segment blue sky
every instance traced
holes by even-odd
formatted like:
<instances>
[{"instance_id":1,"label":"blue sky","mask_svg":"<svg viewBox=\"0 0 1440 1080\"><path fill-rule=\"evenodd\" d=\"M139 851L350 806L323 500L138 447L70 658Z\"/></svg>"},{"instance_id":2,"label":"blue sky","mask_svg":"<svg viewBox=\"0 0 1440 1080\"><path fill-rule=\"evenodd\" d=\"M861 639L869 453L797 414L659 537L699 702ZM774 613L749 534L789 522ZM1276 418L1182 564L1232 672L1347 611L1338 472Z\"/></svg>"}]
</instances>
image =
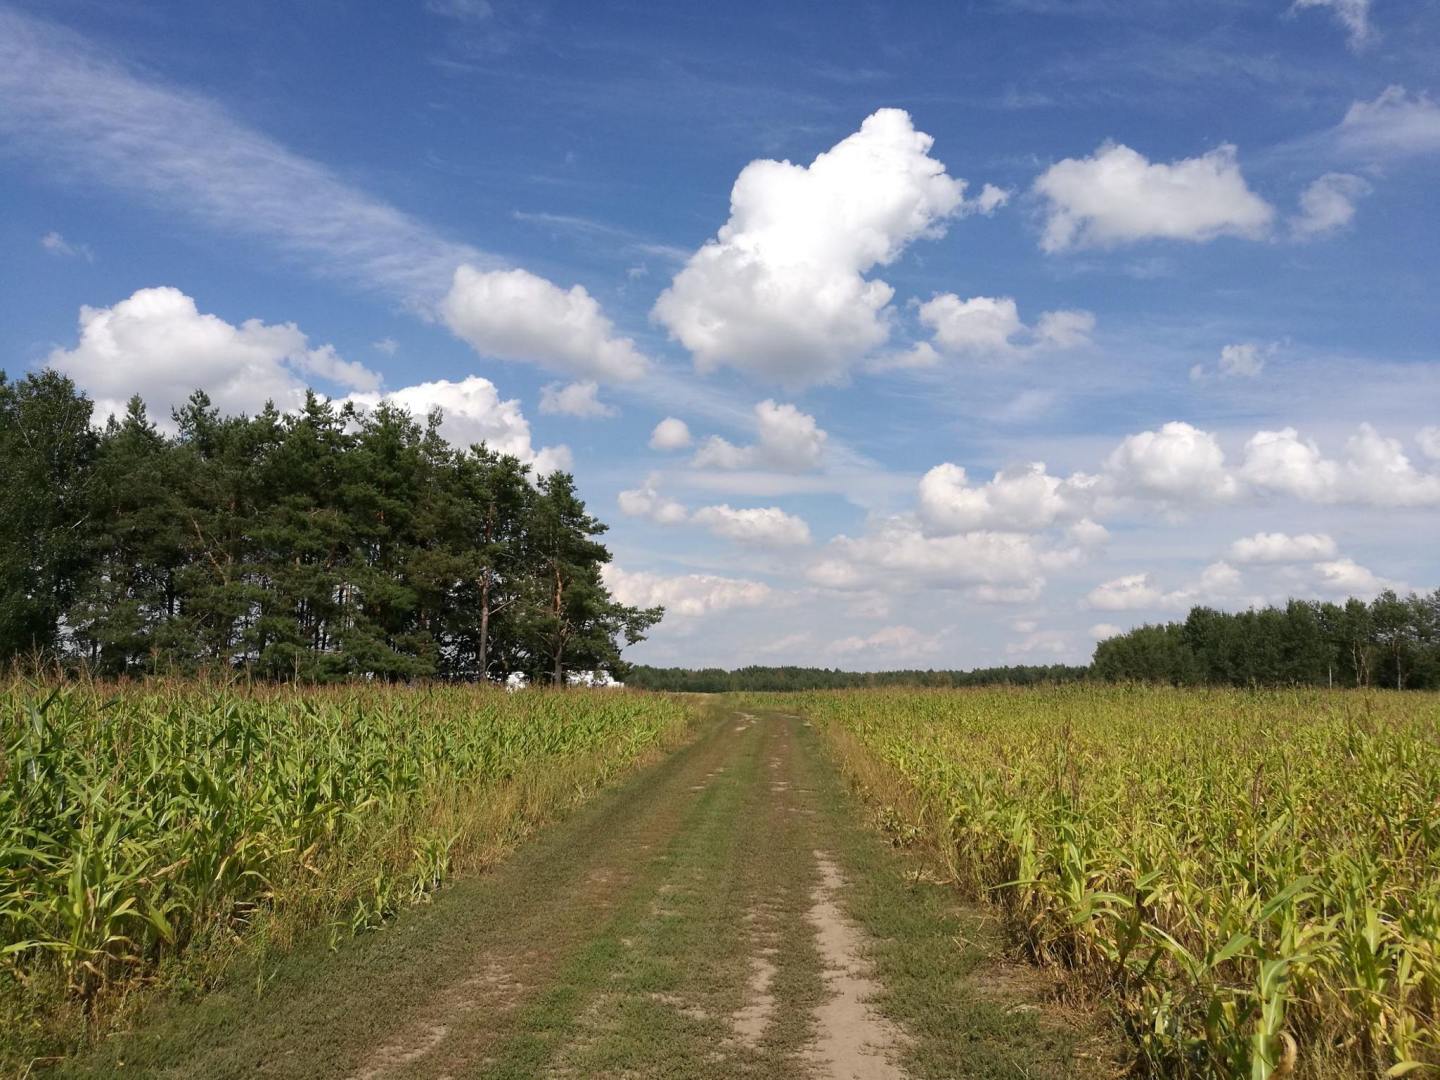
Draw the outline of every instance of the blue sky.
<instances>
[{"instance_id":1,"label":"blue sky","mask_svg":"<svg viewBox=\"0 0 1440 1080\"><path fill-rule=\"evenodd\" d=\"M672 611L634 659L681 664L807 663L870 668L1085 660L1097 637L1204 602L1232 609L1294 596L1335 598L1440 584L1440 307L1437 302L1440 4L1362 0L1125 3L1097 0L916 4L666 5L437 0L382 4L0 2L0 366L13 373L53 363L106 408L138 389L160 416L198 382L232 410L289 403L305 384L369 405L388 395L416 410L444 407L453 439L484 438L543 466L568 465L610 532L616 593Z\"/></svg>"}]
</instances>

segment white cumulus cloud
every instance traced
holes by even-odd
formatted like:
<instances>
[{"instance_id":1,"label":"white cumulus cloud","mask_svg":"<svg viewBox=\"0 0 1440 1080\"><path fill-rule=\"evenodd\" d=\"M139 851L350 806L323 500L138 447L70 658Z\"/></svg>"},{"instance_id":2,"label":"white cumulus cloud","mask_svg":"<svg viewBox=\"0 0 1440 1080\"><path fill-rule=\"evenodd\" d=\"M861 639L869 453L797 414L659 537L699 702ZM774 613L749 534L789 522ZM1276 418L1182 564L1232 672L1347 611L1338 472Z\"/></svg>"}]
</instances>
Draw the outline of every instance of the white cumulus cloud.
<instances>
[{"instance_id":1,"label":"white cumulus cloud","mask_svg":"<svg viewBox=\"0 0 1440 1080\"><path fill-rule=\"evenodd\" d=\"M662 525L675 525L684 523L689 520L689 513L683 505L661 494L657 489L653 477L642 487L620 492L617 500L622 513L628 516L646 518Z\"/></svg>"},{"instance_id":2,"label":"white cumulus cloud","mask_svg":"<svg viewBox=\"0 0 1440 1080\"><path fill-rule=\"evenodd\" d=\"M940 293L918 306L919 320L933 333L933 345L928 349L914 350L895 361L898 366L919 366L937 361L941 353L989 356L1017 356L1044 349L1074 348L1088 344L1095 325L1093 313L1077 310L1057 310L1042 313L1034 326L1025 325L1014 298L980 296L964 299L952 293Z\"/></svg>"},{"instance_id":3,"label":"white cumulus cloud","mask_svg":"<svg viewBox=\"0 0 1440 1080\"><path fill-rule=\"evenodd\" d=\"M667 417L659 422L653 430L648 445L654 450L671 451L686 448L691 444L692 438L688 425L682 420L672 417Z\"/></svg>"},{"instance_id":4,"label":"white cumulus cloud","mask_svg":"<svg viewBox=\"0 0 1440 1080\"><path fill-rule=\"evenodd\" d=\"M694 466L724 469L771 469L785 471L805 471L819 466L828 434L818 427L814 417L801 411L792 404L780 404L768 399L755 405L757 441L752 445L738 446L718 436L711 436L698 449L693 460Z\"/></svg>"},{"instance_id":5,"label":"white cumulus cloud","mask_svg":"<svg viewBox=\"0 0 1440 1080\"><path fill-rule=\"evenodd\" d=\"M1238 494L1239 485L1226 469L1224 453L1214 435L1182 422L1169 422L1157 431L1147 431L1129 436L1109 455L1105 467L1120 494L1149 496L1169 500L1226 500Z\"/></svg>"},{"instance_id":6,"label":"white cumulus cloud","mask_svg":"<svg viewBox=\"0 0 1440 1080\"><path fill-rule=\"evenodd\" d=\"M1082 548L1095 548L1109 541L1110 533L1103 525L1089 518L1082 518L1067 528L1067 534L1071 540Z\"/></svg>"},{"instance_id":7,"label":"white cumulus cloud","mask_svg":"<svg viewBox=\"0 0 1440 1080\"><path fill-rule=\"evenodd\" d=\"M1063 160L1053 165L1034 182L1034 190L1047 201L1047 220L1041 247L1049 253L1080 247L1103 247L1154 238L1201 242L1225 235L1258 238L1267 234L1274 216L1274 208L1250 190L1240 170L1234 145L1222 145L1199 157L1168 163L1153 163L1136 151L1118 143L1105 143L1089 158Z\"/></svg>"},{"instance_id":8,"label":"white cumulus cloud","mask_svg":"<svg viewBox=\"0 0 1440 1080\"><path fill-rule=\"evenodd\" d=\"M442 411L441 435L454 446L463 447L482 442L496 452L512 455L533 466L537 474L570 469L572 462L570 451L565 445L537 448L532 445L530 428L517 399L501 399L496 385L483 377L471 376L459 381L434 380L387 392L353 393L345 399L362 408L373 408L383 400L406 410L422 422L435 408Z\"/></svg>"},{"instance_id":9,"label":"white cumulus cloud","mask_svg":"<svg viewBox=\"0 0 1440 1080\"><path fill-rule=\"evenodd\" d=\"M1197 604L1237 600L1242 582L1242 574L1227 562L1219 561L1207 565L1196 580L1178 589L1165 592L1148 572L1126 575L1104 582L1090 591L1084 599L1091 609L1109 611L1150 610L1182 610Z\"/></svg>"},{"instance_id":10,"label":"white cumulus cloud","mask_svg":"<svg viewBox=\"0 0 1440 1080\"><path fill-rule=\"evenodd\" d=\"M695 511L690 520L707 528L716 535L748 544L774 547L801 546L811 543L811 533L805 521L777 507L735 509L726 504L701 507Z\"/></svg>"},{"instance_id":11,"label":"white cumulus cloud","mask_svg":"<svg viewBox=\"0 0 1440 1080\"><path fill-rule=\"evenodd\" d=\"M1087 594L1086 601L1092 609L1112 611L1153 609L1165 606L1165 594L1156 585L1148 572L1121 576L1096 586Z\"/></svg>"},{"instance_id":12,"label":"white cumulus cloud","mask_svg":"<svg viewBox=\"0 0 1440 1080\"><path fill-rule=\"evenodd\" d=\"M918 492L918 512L928 531L934 534L950 534L980 529L1032 531L1049 527L1058 520L1080 518L1090 509L1095 497L1099 479L1079 473L1065 480L1048 474L1043 463L1013 465L996 473L988 482L972 486L963 467L945 462L930 469L920 481ZM1104 529L1090 521L1091 530Z\"/></svg>"},{"instance_id":13,"label":"white cumulus cloud","mask_svg":"<svg viewBox=\"0 0 1440 1080\"><path fill-rule=\"evenodd\" d=\"M701 574L669 576L643 571L627 571L608 563L601 571L604 581L618 601L627 605L643 607L664 606L668 615L692 618L732 609L762 606L771 600L774 591L767 585L756 581Z\"/></svg>"},{"instance_id":14,"label":"white cumulus cloud","mask_svg":"<svg viewBox=\"0 0 1440 1080\"><path fill-rule=\"evenodd\" d=\"M570 383L562 385L557 383L548 384L541 389L540 413L550 415L565 415L581 418L604 418L616 416L618 411L598 398L598 385L594 380Z\"/></svg>"},{"instance_id":15,"label":"white cumulus cloud","mask_svg":"<svg viewBox=\"0 0 1440 1080\"><path fill-rule=\"evenodd\" d=\"M1295 428L1259 432L1247 442L1239 475L1257 490L1285 494L1307 501L1321 503L1349 503L1393 507L1440 506L1440 476L1417 469L1396 439L1383 436L1369 424L1363 424L1347 442L1344 461L1326 458L1313 440L1303 440Z\"/></svg>"},{"instance_id":16,"label":"white cumulus cloud","mask_svg":"<svg viewBox=\"0 0 1440 1080\"><path fill-rule=\"evenodd\" d=\"M1369 598L1388 588L1395 588L1397 584L1378 576L1370 570L1347 557L1334 560L1316 563L1312 568L1316 577L1316 588L1322 591L1346 597Z\"/></svg>"},{"instance_id":17,"label":"white cumulus cloud","mask_svg":"<svg viewBox=\"0 0 1440 1080\"><path fill-rule=\"evenodd\" d=\"M95 400L97 421L124 411L127 398L139 392L157 421L166 422L171 408L183 402L196 388L205 390L214 404L226 413L255 412L270 400L283 410L301 405L307 384L314 379L346 389L373 390L381 384L378 375L358 363L343 360L330 345L311 347L305 334L293 323L267 324L252 318L236 326L213 314L200 312L194 299L174 287L144 288L110 307L82 307L79 316L80 337L75 349L54 349L46 362L69 376Z\"/></svg>"},{"instance_id":18,"label":"white cumulus cloud","mask_svg":"<svg viewBox=\"0 0 1440 1080\"><path fill-rule=\"evenodd\" d=\"M942 236L947 220L966 211L991 212L1004 202L1004 193L988 187L974 203L965 202L966 182L949 176L943 164L930 156L933 138L915 129L909 115L900 109L882 109L869 116L857 131L806 165L759 159L743 168L732 189L730 218L714 238L696 252L657 301L652 314L692 354L701 372L729 366L789 385L834 381L844 376L856 361L888 340L892 287L881 280L864 276L875 267L890 264L917 238Z\"/></svg>"},{"instance_id":19,"label":"white cumulus cloud","mask_svg":"<svg viewBox=\"0 0 1440 1080\"><path fill-rule=\"evenodd\" d=\"M536 364L542 367L589 379L619 381L635 379L644 374L650 364L629 338L619 337L597 301L579 284L567 290L522 269L481 271L467 264L456 268L451 288L442 304L442 315L447 326L482 356Z\"/></svg>"},{"instance_id":20,"label":"white cumulus cloud","mask_svg":"<svg viewBox=\"0 0 1440 1080\"><path fill-rule=\"evenodd\" d=\"M900 588L988 586L1022 590L1026 599L1032 598L1044 582L1045 554L1030 535L1012 532L974 531L948 536L927 536L913 519L901 516L881 520L859 538L840 535L828 543L809 571L809 580L822 587L848 590L873 588L888 584ZM999 599L999 593L986 599Z\"/></svg>"},{"instance_id":21,"label":"white cumulus cloud","mask_svg":"<svg viewBox=\"0 0 1440 1080\"><path fill-rule=\"evenodd\" d=\"M1336 543L1329 535L1308 533L1293 535L1277 532L1258 532L1252 536L1238 539L1230 547L1230 557L1241 563L1283 563L1313 561L1335 558L1336 552Z\"/></svg>"}]
</instances>

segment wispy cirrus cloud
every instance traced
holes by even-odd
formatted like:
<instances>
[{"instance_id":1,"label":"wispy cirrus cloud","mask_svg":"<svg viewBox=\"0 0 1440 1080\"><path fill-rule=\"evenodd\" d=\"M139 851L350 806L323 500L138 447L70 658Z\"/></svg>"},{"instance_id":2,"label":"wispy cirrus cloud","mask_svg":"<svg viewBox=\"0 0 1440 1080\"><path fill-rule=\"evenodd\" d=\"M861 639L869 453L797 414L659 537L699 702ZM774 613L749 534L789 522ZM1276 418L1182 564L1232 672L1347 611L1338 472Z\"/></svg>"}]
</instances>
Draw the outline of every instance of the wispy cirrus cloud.
<instances>
[{"instance_id":1,"label":"wispy cirrus cloud","mask_svg":"<svg viewBox=\"0 0 1440 1080\"><path fill-rule=\"evenodd\" d=\"M203 96L141 77L74 32L0 4L0 132L15 150L65 177L126 189L217 231L260 238L304 266L323 275L343 278L411 303L427 304L445 293L457 265L498 266L500 261L469 245L452 241L399 209L358 190L329 169L236 120L222 106Z\"/></svg>"}]
</instances>

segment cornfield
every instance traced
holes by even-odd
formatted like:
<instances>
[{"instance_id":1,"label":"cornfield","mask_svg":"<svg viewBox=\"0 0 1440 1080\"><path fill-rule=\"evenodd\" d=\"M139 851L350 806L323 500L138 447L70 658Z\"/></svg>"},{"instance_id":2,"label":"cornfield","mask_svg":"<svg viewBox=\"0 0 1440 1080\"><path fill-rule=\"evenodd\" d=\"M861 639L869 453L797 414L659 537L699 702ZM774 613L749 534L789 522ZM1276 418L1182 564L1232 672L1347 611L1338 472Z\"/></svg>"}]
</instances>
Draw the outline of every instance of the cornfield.
<instances>
[{"instance_id":1,"label":"cornfield","mask_svg":"<svg viewBox=\"0 0 1440 1080\"><path fill-rule=\"evenodd\" d=\"M534 823L585 796L648 751L676 742L689 724L689 710L677 699L623 692L505 692L471 688L224 689L193 683L44 688L16 682L0 688L0 1023L7 1031L0 1050L32 1052L54 1042L57 1002L73 1021L184 955L218 955L259 936L270 942L321 926L337 937L374 926L402 906L424 898L452 871L493 858Z\"/></svg>"},{"instance_id":2,"label":"cornfield","mask_svg":"<svg viewBox=\"0 0 1440 1080\"><path fill-rule=\"evenodd\" d=\"M821 692L786 701L825 731L852 775L888 806L892 827L935 841L962 889L994 902L1031 958L1070 969L1071 978L1115 1003L1141 1067L1157 1075L1222 1077L1438 1075L1440 1059L1440 696L1419 694L1204 691L1081 687L1046 690Z\"/></svg>"}]
</instances>

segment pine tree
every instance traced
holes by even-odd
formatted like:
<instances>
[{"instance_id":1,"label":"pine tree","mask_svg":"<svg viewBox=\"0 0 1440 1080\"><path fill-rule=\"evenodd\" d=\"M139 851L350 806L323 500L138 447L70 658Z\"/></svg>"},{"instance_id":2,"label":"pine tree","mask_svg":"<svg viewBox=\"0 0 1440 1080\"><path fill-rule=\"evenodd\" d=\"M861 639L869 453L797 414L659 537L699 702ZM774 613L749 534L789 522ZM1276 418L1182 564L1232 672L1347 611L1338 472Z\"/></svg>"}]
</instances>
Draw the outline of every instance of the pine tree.
<instances>
[{"instance_id":1,"label":"pine tree","mask_svg":"<svg viewBox=\"0 0 1440 1080\"><path fill-rule=\"evenodd\" d=\"M86 573L89 548L88 487L99 440L91 426L92 404L67 377L46 369L11 384L0 371L0 659L52 652L62 644L62 616L72 603Z\"/></svg>"},{"instance_id":2,"label":"pine tree","mask_svg":"<svg viewBox=\"0 0 1440 1080\"><path fill-rule=\"evenodd\" d=\"M532 644L532 677L546 677L553 685L564 686L568 670L611 669L619 663L618 637L631 644L643 639L644 631L660 619L664 609L638 610L615 603L602 581L601 568L611 558L607 548L592 538L606 531L606 525L587 514L569 473L556 472L540 480L531 523L529 637Z\"/></svg>"},{"instance_id":3,"label":"pine tree","mask_svg":"<svg viewBox=\"0 0 1440 1080\"><path fill-rule=\"evenodd\" d=\"M90 428L91 405L63 376L44 371L15 384L0 379L0 659L41 651L110 676L205 669L243 670L268 679L415 678L500 678L519 669L563 683L567 669L596 668L623 673L620 648L639 639L661 614L616 604L600 573L610 554L597 539L605 527L587 514L568 474L532 482L527 465L480 445L458 452L442 438L438 411L421 422L385 403L363 416L310 393L301 409L284 415L271 404L253 416L223 416L202 390L173 412L174 436L159 431L138 397L100 433Z\"/></svg>"},{"instance_id":4,"label":"pine tree","mask_svg":"<svg viewBox=\"0 0 1440 1080\"><path fill-rule=\"evenodd\" d=\"M89 491L89 571L67 618L78 650L97 673L116 676L154 670L161 655L172 656L185 637L174 633L180 598L177 579L184 557L185 543L175 488L172 446L150 420L139 396L130 399L123 420L110 419L100 445Z\"/></svg>"}]
</instances>

